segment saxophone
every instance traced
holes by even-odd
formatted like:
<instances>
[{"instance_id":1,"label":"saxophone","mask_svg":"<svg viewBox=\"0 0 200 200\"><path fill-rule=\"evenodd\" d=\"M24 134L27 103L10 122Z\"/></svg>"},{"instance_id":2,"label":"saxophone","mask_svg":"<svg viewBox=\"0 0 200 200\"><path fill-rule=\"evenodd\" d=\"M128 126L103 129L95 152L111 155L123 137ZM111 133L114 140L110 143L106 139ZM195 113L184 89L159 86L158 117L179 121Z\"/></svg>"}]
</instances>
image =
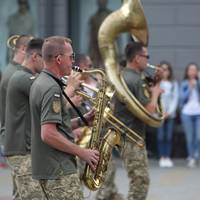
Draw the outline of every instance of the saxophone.
<instances>
[{"instance_id":1,"label":"saxophone","mask_svg":"<svg viewBox=\"0 0 200 200\"><path fill-rule=\"evenodd\" d=\"M95 98L96 100L95 102L93 101L94 106L96 111L94 119L91 130L91 136L88 148L95 149L99 150L100 154L100 156L98 164L96 169L94 173L88 164L86 164L82 179L83 180L85 185L91 190L96 190L100 188L105 179L105 172L107 171L108 161L109 161L112 154L112 149L115 145L119 145L120 143L120 134L117 132L110 129L108 131L105 135L101 141L100 137L104 124L104 111L110 101L110 96L106 95L107 85L106 76L104 72L102 70L98 69L99 70L92 70L98 72L101 76L102 77L101 81L101 85L98 89L98 91Z\"/></svg>"}]
</instances>

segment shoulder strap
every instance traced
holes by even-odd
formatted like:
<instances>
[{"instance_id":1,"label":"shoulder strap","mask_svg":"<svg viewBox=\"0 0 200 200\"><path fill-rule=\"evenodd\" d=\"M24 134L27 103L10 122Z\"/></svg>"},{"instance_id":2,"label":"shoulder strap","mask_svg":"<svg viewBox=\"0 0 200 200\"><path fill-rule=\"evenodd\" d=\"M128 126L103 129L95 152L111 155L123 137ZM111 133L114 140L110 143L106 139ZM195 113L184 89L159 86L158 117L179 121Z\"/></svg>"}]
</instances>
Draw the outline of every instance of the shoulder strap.
<instances>
[{"instance_id":1,"label":"shoulder strap","mask_svg":"<svg viewBox=\"0 0 200 200\"><path fill-rule=\"evenodd\" d=\"M62 81L51 74L45 71L42 72L44 72L53 78L57 83L59 85L64 96L70 104L75 111L76 111L78 115L84 123L87 127L89 125L88 122L81 112L74 104L64 91L63 88L65 86L66 86Z\"/></svg>"}]
</instances>

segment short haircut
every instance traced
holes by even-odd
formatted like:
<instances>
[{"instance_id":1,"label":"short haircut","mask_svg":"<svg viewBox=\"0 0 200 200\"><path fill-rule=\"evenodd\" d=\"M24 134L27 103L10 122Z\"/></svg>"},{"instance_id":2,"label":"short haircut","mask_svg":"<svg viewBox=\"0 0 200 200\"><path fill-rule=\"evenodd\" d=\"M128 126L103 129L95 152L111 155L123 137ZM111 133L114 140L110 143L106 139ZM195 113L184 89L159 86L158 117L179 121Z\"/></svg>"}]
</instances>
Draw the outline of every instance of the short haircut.
<instances>
[{"instance_id":1,"label":"short haircut","mask_svg":"<svg viewBox=\"0 0 200 200\"><path fill-rule=\"evenodd\" d=\"M43 43L45 41L41 38L33 38L33 39L29 41L28 46L27 44L26 54L31 54L33 50L37 50L41 52Z\"/></svg>"},{"instance_id":2,"label":"short haircut","mask_svg":"<svg viewBox=\"0 0 200 200\"><path fill-rule=\"evenodd\" d=\"M130 42L130 44L129 42L125 48L125 56L127 61L132 61L133 57L134 59L136 55L142 52L143 48L144 47L145 47L143 43L139 42Z\"/></svg>"},{"instance_id":3,"label":"short haircut","mask_svg":"<svg viewBox=\"0 0 200 200\"><path fill-rule=\"evenodd\" d=\"M66 37L58 36L52 36L47 38L46 38L43 44L42 51L42 56L44 60L44 61L48 62L52 60L52 58L56 56L57 55L66 53L64 51L65 43L70 43L70 44L72 43L70 39Z\"/></svg>"},{"instance_id":4,"label":"short haircut","mask_svg":"<svg viewBox=\"0 0 200 200\"><path fill-rule=\"evenodd\" d=\"M20 35L18 39L16 41L15 47L15 51L17 51L17 49L18 49L22 46L27 46L29 41L34 37L30 35Z\"/></svg>"}]
</instances>

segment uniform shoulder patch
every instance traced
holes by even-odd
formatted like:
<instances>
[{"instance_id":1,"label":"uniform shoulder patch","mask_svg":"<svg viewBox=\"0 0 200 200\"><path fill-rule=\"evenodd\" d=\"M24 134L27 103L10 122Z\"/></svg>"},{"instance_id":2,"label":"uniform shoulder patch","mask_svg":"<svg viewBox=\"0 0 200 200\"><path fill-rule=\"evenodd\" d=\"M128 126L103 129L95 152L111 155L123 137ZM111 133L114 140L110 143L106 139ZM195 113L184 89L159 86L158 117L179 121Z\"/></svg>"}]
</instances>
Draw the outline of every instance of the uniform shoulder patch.
<instances>
[{"instance_id":1,"label":"uniform shoulder patch","mask_svg":"<svg viewBox=\"0 0 200 200\"><path fill-rule=\"evenodd\" d=\"M54 100L53 98L52 108L53 112L58 113L62 112L61 111L61 105L60 94L56 94L58 93L54 94Z\"/></svg>"}]
</instances>

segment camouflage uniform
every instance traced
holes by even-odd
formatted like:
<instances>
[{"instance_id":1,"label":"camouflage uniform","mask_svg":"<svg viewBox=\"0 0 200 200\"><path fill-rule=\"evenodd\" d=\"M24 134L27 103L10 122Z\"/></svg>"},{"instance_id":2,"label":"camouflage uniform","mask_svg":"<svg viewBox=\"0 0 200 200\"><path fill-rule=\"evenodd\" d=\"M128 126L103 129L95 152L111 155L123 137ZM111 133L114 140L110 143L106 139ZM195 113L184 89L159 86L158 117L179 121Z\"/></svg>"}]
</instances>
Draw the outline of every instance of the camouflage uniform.
<instances>
[{"instance_id":1,"label":"camouflage uniform","mask_svg":"<svg viewBox=\"0 0 200 200\"><path fill-rule=\"evenodd\" d=\"M12 76L9 81L7 88L6 106L5 125L4 147L5 146L4 152L12 171L13 178L14 184L13 183L14 190L13 199L35 199L43 198L42 191L41 187L38 181L33 180L31 177L31 168L30 149L31 143L30 139L31 127L29 101L29 94L30 88L35 78L33 74L30 70L26 68L21 66L21 70L16 71ZM12 113L18 113L16 115Z\"/></svg>"},{"instance_id":2,"label":"camouflage uniform","mask_svg":"<svg viewBox=\"0 0 200 200\"><path fill-rule=\"evenodd\" d=\"M72 174L70 175L66 175L59 179L53 180L40 180L41 185L43 189L45 192L46 198L49 200L65 200L63 199L70 200L81 200L83 199L83 195L82 191L80 187L80 182L79 178L77 174Z\"/></svg>"},{"instance_id":3,"label":"camouflage uniform","mask_svg":"<svg viewBox=\"0 0 200 200\"><path fill-rule=\"evenodd\" d=\"M50 72L48 70L44 69L33 83L30 94L30 98L31 118L32 122L31 137L32 147L31 145L32 167L32 177L40 181L47 198L53 200L61 199L72 200L83 200L83 194L77 172L77 165L75 156L58 150L47 144L42 141L41 134L41 125L48 123L53 123L57 125L57 129L59 133L65 137L68 141L74 142L74 137L72 133L71 124L71 118L69 114L69 111L66 107L66 101L62 95L62 92L60 87L54 79L54 75Z\"/></svg>"},{"instance_id":4,"label":"camouflage uniform","mask_svg":"<svg viewBox=\"0 0 200 200\"><path fill-rule=\"evenodd\" d=\"M115 164L113 160L112 159L109 163L105 181L103 185L97 192L96 196L96 200L123 200L122 196L119 194L116 186L114 182L114 181L116 170Z\"/></svg>"},{"instance_id":5,"label":"camouflage uniform","mask_svg":"<svg viewBox=\"0 0 200 200\"><path fill-rule=\"evenodd\" d=\"M129 183L128 200L145 200L148 192L149 183L148 164L146 148L142 148L125 139L125 143L122 149L121 155L128 175L129 181Z\"/></svg>"},{"instance_id":6,"label":"camouflage uniform","mask_svg":"<svg viewBox=\"0 0 200 200\"><path fill-rule=\"evenodd\" d=\"M29 155L19 156L8 156L7 159L9 165L13 171L15 175L15 181L19 195L19 198L17 199L26 200L40 200L38 199L44 200L46 199L44 195L40 184L37 180L33 180L31 176L31 162L30 153Z\"/></svg>"},{"instance_id":7,"label":"camouflage uniform","mask_svg":"<svg viewBox=\"0 0 200 200\"><path fill-rule=\"evenodd\" d=\"M125 139L123 140L121 148L121 155L128 174L129 181L129 185L128 200L145 200L148 192L149 184L148 164L146 147L141 148L127 138L121 137ZM129 68L125 68L122 72L123 77L129 89L132 93L142 105L148 104L150 100L147 89L147 84L145 81L143 74ZM145 140L145 131L146 125L129 111L124 103L119 101L116 97L115 102L115 106L114 115L120 120L127 126L138 134ZM107 187L109 186L104 186Z\"/></svg>"},{"instance_id":8,"label":"camouflage uniform","mask_svg":"<svg viewBox=\"0 0 200 200\"><path fill-rule=\"evenodd\" d=\"M2 148L0 151L2 151L4 155L5 130L5 120L6 106L7 102L6 100L8 83L13 74L17 71L22 69L22 66L19 64L13 61L11 61L7 66L4 72L3 73L2 79L0 85L0 119L1 123L0 128L1 126L0 133L0 148ZM13 173L11 173L12 181L13 185L13 189L12 194L14 200L20 200L15 181L15 174Z\"/></svg>"}]
</instances>

